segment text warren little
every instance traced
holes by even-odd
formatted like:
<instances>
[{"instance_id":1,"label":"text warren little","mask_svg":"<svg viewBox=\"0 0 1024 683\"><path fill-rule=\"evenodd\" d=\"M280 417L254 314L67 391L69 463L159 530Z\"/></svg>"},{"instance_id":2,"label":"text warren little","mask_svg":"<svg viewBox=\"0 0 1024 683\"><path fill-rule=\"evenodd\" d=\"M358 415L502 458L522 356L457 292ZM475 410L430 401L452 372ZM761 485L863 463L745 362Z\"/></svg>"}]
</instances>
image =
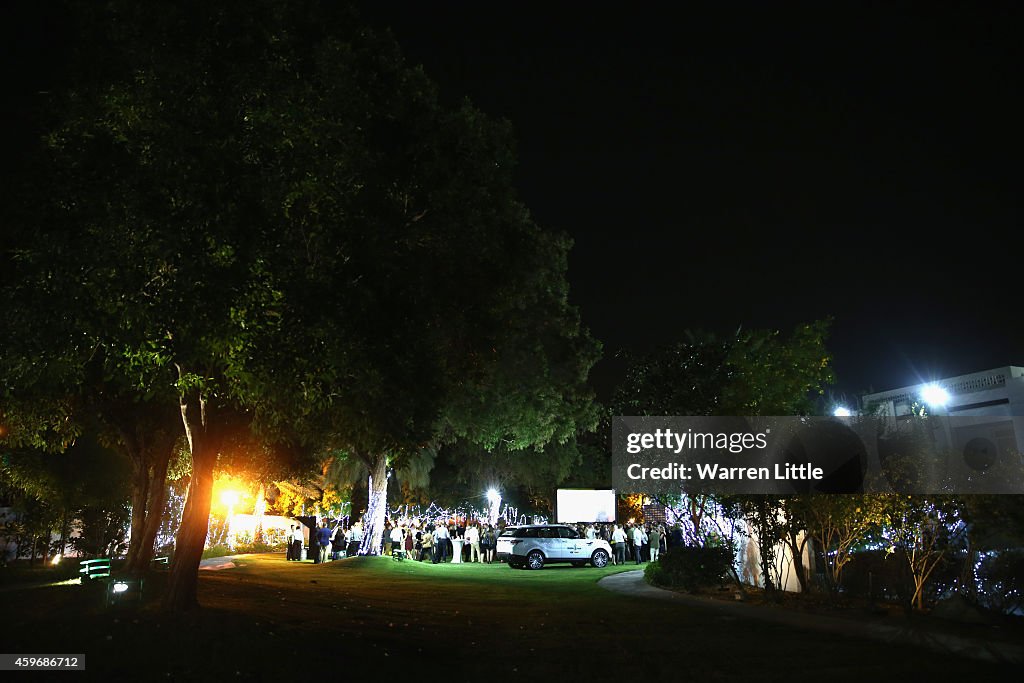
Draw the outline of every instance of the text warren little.
<instances>
[{"instance_id":1,"label":"text warren little","mask_svg":"<svg viewBox=\"0 0 1024 683\"><path fill-rule=\"evenodd\" d=\"M644 467L635 463L627 467L627 476L633 480L809 480L823 480L823 470L819 467L814 467L812 463L799 464L791 463L775 463L773 470L768 467L728 467L713 463L696 463L692 466L674 463L661 467Z\"/></svg>"}]
</instances>

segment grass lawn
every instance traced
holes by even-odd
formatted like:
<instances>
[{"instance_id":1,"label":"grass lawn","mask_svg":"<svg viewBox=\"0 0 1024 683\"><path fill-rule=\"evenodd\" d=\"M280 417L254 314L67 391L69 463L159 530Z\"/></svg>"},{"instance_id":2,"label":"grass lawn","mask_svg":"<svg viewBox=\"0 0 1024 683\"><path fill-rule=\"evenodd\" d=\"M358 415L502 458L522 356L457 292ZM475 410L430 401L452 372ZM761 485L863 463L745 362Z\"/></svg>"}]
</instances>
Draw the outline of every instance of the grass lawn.
<instances>
[{"instance_id":1,"label":"grass lawn","mask_svg":"<svg viewBox=\"0 0 1024 683\"><path fill-rule=\"evenodd\" d=\"M538 572L511 569L504 565L436 565L377 558L358 558L321 565L290 563L280 554L242 557L237 568L200 573L200 597L205 609L189 615L162 615L149 603L140 609L107 611L83 586L61 586L3 592L2 652L86 654L89 679L126 680L349 680L370 675L407 680L470 681L540 676L564 680L621 680L636 676L663 680L824 681L887 679L950 681L1008 674L1005 668L915 649L745 621L698 608L613 594L596 585L600 577L635 566L598 569L555 565Z\"/></svg>"}]
</instances>

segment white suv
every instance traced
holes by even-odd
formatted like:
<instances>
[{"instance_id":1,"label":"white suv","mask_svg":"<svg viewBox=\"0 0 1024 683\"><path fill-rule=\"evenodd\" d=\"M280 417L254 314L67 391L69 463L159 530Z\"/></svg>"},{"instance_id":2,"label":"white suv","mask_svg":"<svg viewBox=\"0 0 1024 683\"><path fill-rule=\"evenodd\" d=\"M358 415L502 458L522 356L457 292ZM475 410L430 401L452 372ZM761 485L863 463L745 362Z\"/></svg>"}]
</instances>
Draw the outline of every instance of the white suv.
<instances>
[{"instance_id":1,"label":"white suv","mask_svg":"<svg viewBox=\"0 0 1024 683\"><path fill-rule=\"evenodd\" d=\"M564 525L526 525L506 528L500 535L497 541L497 554L499 561L507 561L510 567L527 567L531 569L541 569L546 563L569 562L578 567L585 566L587 562L600 569L607 565L611 556L611 546L604 540L583 538L573 529Z\"/></svg>"}]
</instances>

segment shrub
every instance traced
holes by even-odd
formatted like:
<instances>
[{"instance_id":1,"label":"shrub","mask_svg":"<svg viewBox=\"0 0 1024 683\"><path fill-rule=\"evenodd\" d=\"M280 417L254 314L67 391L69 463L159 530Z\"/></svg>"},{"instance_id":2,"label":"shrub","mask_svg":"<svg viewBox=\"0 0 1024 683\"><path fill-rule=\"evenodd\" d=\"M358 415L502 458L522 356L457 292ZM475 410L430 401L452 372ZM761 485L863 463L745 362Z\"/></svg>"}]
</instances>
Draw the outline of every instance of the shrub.
<instances>
[{"instance_id":1,"label":"shrub","mask_svg":"<svg viewBox=\"0 0 1024 683\"><path fill-rule=\"evenodd\" d=\"M263 553L279 551L285 550L285 546L283 543L275 544L270 544L263 542L253 542L251 543L241 543L236 545L234 552L236 554Z\"/></svg>"},{"instance_id":2,"label":"shrub","mask_svg":"<svg viewBox=\"0 0 1024 683\"><path fill-rule=\"evenodd\" d=\"M236 552L226 545L216 545L205 549L202 554L202 559L224 557L235 553Z\"/></svg>"},{"instance_id":3,"label":"shrub","mask_svg":"<svg viewBox=\"0 0 1024 683\"><path fill-rule=\"evenodd\" d=\"M1005 614L1020 614L1024 606L1024 550L1010 550L1008 551L983 553L977 568L978 601L984 607Z\"/></svg>"},{"instance_id":4,"label":"shrub","mask_svg":"<svg viewBox=\"0 0 1024 683\"><path fill-rule=\"evenodd\" d=\"M239 543L234 548L221 544L215 545L205 549L202 555L203 559L222 557L232 555L255 553L261 553L281 551L286 550L283 544L272 545L264 543Z\"/></svg>"},{"instance_id":5,"label":"shrub","mask_svg":"<svg viewBox=\"0 0 1024 683\"><path fill-rule=\"evenodd\" d=\"M674 546L662 555L656 563L650 563L645 570L645 580L654 585L677 588L692 592L702 587L718 585L730 570L733 560L733 551L727 547Z\"/></svg>"}]
</instances>

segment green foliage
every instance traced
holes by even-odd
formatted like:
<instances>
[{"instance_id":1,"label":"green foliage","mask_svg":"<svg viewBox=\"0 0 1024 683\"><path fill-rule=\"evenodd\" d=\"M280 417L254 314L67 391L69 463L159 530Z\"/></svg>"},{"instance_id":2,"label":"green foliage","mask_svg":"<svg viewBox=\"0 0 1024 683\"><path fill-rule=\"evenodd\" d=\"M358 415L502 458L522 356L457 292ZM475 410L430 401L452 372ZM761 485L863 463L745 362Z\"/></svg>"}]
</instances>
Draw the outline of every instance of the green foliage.
<instances>
[{"instance_id":1,"label":"green foliage","mask_svg":"<svg viewBox=\"0 0 1024 683\"><path fill-rule=\"evenodd\" d=\"M719 585L731 570L733 563L733 552L730 547L710 546L675 546L660 556L657 562L649 563L645 569L645 580L653 585L682 589L693 593L702 588Z\"/></svg>"},{"instance_id":2,"label":"green foliage","mask_svg":"<svg viewBox=\"0 0 1024 683\"><path fill-rule=\"evenodd\" d=\"M83 508L76 513L81 525L81 535L67 539L73 550L87 557L115 557L124 553L127 548L127 536L130 511L126 502L119 505Z\"/></svg>"},{"instance_id":3,"label":"green foliage","mask_svg":"<svg viewBox=\"0 0 1024 683\"><path fill-rule=\"evenodd\" d=\"M612 408L616 415L803 415L812 413L814 398L823 394L825 385L832 381L831 358L825 347L830 320L798 325L788 337L771 330L739 330L729 337L719 338L712 335L691 335L688 340L648 354L630 357L626 378L617 391Z\"/></svg>"},{"instance_id":4,"label":"green foliage","mask_svg":"<svg viewBox=\"0 0 1024 683\"><path fill-rule=\"evenodd\" d=\"M885 494L879 497L882 503L883 525L881 535L889 552L897 555L906 563L913 584L908 605L920 610L924 608L926 589L933 573L951 552L957 552L967 540L967 530L961 511L962 504L956 497L894 494Z\"/></svg>"},{"instance_id":5,"label":"green foliage","mask_svg":"<svg viewBox=\"0 0 1024 683\"><path fill-rule=\"evenodd\" d=\"M79 524L79 536L67 539L72 547L88 556L106 555L123 550L127 520L127 500L129 496L129 467L125 458L99 444L95 438L82 435L65 452L49 453L31 449L0 448L0 487L7 490L14 508L22 517L17 527L8 530L26 550L36 536L49 539L52 532L67 538L73 522Z\"/></svg>"},{"instance_id":6,"label":"green foliage","mask_svg":"<svg viewBox=\"0 0 1024 683\"><path fill-rule=\"evenodd\" d=\"M206 559L223 557L235 554L236 551L226 545L214 545L203 550L202 555L202 559Z\"/></svg>"},{"instance_id":7,"label":"green foliage","mask_svg":"<svg viewBox=\"0 0 1024 683\"><path fill-rule=\"evenodd\" d=\"M985 607L1004 614L1019 614L1024 605L1024 551L1018 549L985 553L979 562L976 571L979 603Z\"/></svg>"},{"instance_id":8,"label":"green foliage","mask_svg":"<svg viewBox=\"0 0 1024 683\"><path fill-rule=\"evenodd\" d=\"M234 548L221 544L211 546L203 550L202 555L202 559L206 559L223 557L243 554L277 552L285 549L284 544L278 545L256 542L251 543L237 543Z\"/></svg>"},{"instance_id":9,"label":"green foliage","mask_svg":"<svg viewBox=\"0 0 1024 683\"><path fill-rule=\"evenodd\" d=\"M396 466L428 449L461 440L488 450L528 451L569 443L580 428L594 428L597 414L584 380L600 351L567 298L568 237L536 226L513 189L514 146L508 123L493 121L467 103L445 108L423 72L406 64L393 40L362 27L346 6L293 0L159 3L152 7L118 0L78 6L79 44L69 91L53 94L52 126L31 173L2 276L5 301L18 302L0 334L0 342L20 339L17 354L0 350L0 387L33 386L41 397L76 397L83 384L127 402L180 406L192 459L190 505L183 521L190 555L198 555L214 465L258 470L259 479L312 467L323 452L342 451L371 466L387 458ZM59 417L65 406L47 404L24 438L69 442Z\"/></svg>"},{"instance_id":10,"label":"green foliage","mask_svg":"<svg viewBox=\"0 0 1024 683\"><path fill-rule=\"evenodd\" d=\"M853 559L853 554L872 532L879 530L885 519L884 499L877 495L817 495L801 497L793 501L793 506L798 509L801 517L805 521L807 533L815 542L825 569L824 574L831 593L835 595L841 589L843 568Z\"/></svg>"},{"instance_id":11,"label":"green foliage","mask_svg":"<svg viewBox=\"0 0 1024 683\"><path fill-rule=\"evenodd\" d=\"M247 554L256 553L277 552L285 549L285 544L271 544L264 542L253 542L249 543L237 543L234 550L234 554Z\"/></svg>"}]
</instances>

